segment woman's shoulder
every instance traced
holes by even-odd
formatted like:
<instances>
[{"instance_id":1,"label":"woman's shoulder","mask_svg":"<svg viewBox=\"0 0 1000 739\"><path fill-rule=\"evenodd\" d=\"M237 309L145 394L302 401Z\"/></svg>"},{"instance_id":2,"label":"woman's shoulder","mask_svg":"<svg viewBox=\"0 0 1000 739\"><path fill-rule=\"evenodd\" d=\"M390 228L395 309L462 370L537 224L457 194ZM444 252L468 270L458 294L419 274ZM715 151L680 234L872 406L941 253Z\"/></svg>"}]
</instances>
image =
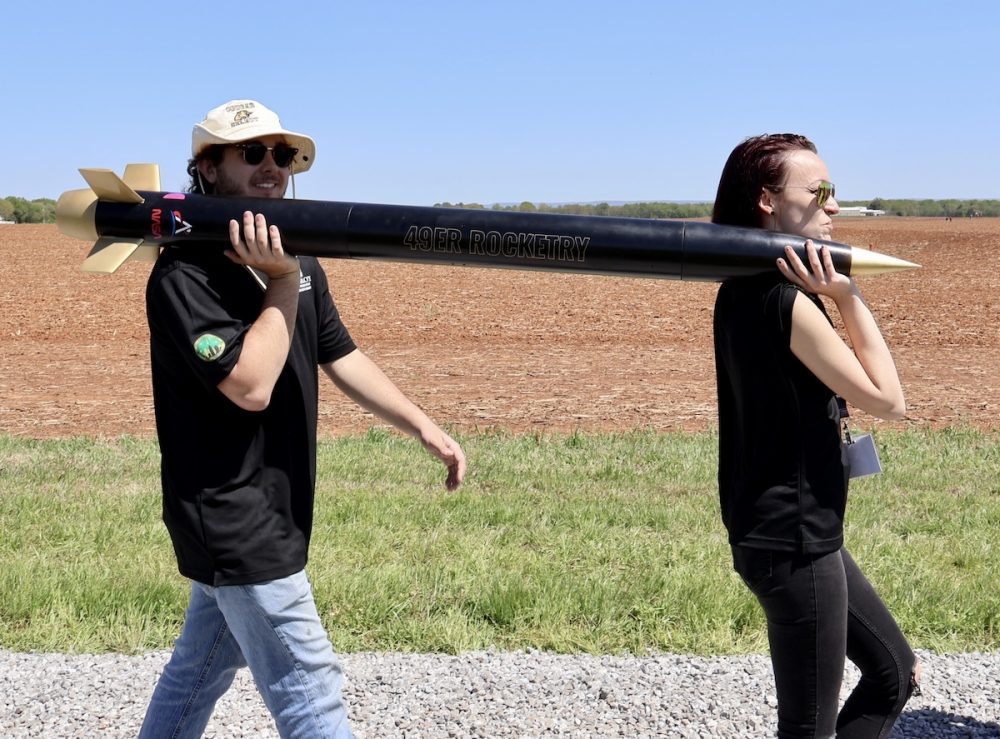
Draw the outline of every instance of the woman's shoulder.
<instances>
[{"instance_id":1,"label":"woman's shoulder","mask_svg":"<svg viewBox=\"0 0 1000 739\"><path fill-rule=\"evenodd\" d=\"M727 279L720 286L719 295L731 300L766 299L773 296L790 295L794 298L794 293L798 290L796 286L788 281L779 273L775 270L774 274L767 273Z\"/></svg>"}]
</instances>

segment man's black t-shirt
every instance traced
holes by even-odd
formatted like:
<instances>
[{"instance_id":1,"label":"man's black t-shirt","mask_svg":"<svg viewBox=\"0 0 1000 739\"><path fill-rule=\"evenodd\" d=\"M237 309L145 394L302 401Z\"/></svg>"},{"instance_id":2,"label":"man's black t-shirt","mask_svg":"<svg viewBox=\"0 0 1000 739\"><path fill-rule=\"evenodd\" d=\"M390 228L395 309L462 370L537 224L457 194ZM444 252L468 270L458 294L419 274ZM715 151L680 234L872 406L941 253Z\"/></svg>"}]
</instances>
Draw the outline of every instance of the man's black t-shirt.
<instances>
[{"instance_id":1,"label":"man's black t-shirt","mask_svg":"<svg viewBox=\"0 0 1000 739\"><path fill-rule=\"evenodd\" d=\"M840 438L838 398L795 357L790 348L792 306L797 295L804 294L823 310L822 302L817 297L801 291L778 274L724 281L717 295L714 318L720 437L719 485L722 516L732 545L783 551L825 553L839 549L843 540L843 517L847 495L847 468Z\"/></svg>"},{"instance_id":2,"label":"man's black t-shirt","mask_svg":"<svg viewBox=\"0 0 1000 739\"><path fill-rule=\"evenodd\" d=\"M150 329L153 396L161 458L164 521L171 536L182 575L210 585L246 584L280 578L298 571L306 565L313 512L318 394L318 365L347 355L356 348L335 308L323 270L314 258L300 258L299 302L289 357L275 386L267 410L249 412L232 403L217 387L237 363L247 331L260 314L264 291L252 272L231 262L216 245L188 243L182 248L165 248L153 268L146 288L147 314Z\"/></svg>"}]
</instances>

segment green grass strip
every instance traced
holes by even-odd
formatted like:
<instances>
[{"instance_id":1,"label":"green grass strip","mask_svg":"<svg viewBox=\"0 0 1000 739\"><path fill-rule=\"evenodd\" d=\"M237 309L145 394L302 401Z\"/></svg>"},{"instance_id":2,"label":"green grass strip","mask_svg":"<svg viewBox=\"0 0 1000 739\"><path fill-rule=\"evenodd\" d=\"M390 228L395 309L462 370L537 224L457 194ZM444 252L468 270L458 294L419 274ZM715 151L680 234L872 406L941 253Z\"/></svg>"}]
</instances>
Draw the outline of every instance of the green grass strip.
<instances>
[{"instance_id":1,"label":"green grass strip","mask_svg":"<svg viewBox=\"0 0 1000 739\"><path fill-rule=\"evenodd\" d=\"M460 438L470 460L470 474L461 490L450 494L443 489L443 468L410 439L376 429L364 436L321 440L316 515L309 571L322 617L339 652L389 650L454 653L490 647L604 654L670 652L710 655L766 651L761 610L733 573L718 507L715 477L717 439L711 434L634 432L615 434L528 435L488 434ZM135 438L38 441L0 435L0 647L16 650L75 652L137 651L168 646L180 628L189 586L177 573L171 546L161 521L156 440ZM914 646L941 651L991 651L1000 648L1000 434L971 429L877 433L885 473L854 482L848 509L847 545L889 605Z\"/></svg>"}]
</instances>

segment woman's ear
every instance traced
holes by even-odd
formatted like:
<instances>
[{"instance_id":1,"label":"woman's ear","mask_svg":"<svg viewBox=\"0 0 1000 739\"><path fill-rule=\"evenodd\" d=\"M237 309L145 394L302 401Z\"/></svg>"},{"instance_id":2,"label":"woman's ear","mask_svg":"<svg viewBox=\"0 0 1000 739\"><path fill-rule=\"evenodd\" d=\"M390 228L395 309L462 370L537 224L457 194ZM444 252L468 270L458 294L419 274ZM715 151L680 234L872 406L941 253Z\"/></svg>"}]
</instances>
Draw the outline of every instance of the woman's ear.
<instances>
[{"instance_id":1,"label":"woman's ear","mask_svg":"<svg viewBox=\"0 0 1000 739\"><path fill-rule=\"evenodd\" d=\"M758 201L758 208L763 215L773 215L775 208L773 193L766 188L761 188L761 189Z\"/></svg>"}]
</instances>

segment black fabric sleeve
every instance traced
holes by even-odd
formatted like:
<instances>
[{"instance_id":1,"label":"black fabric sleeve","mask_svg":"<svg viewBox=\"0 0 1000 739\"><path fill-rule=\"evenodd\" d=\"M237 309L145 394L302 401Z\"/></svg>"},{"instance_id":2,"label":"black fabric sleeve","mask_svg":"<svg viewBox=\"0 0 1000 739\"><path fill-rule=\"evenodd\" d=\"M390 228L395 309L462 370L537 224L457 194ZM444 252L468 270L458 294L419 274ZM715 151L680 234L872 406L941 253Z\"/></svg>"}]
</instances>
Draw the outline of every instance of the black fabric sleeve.
<instances>
[{"instance_id":1,"label":"black fabric sleeve","mask_svg":"<svg viewBox=\"0 0 1000 739\"><path fill-rule=\"evenodd\" d=\"M328 282L324 270L318 266L313 275L313 287L315 298L318 302L316 307L318 324L318 364L324 364L334 361L354 351L357 347L346 327L341 320L329 289Z\"/></svg>"},{"instance_id":2,"label":"black fabric sleeve","mask_svg":"<svg viewBox=\"0 0 1000 739\"><path fill-rule=\"evenodd\" d=\"M238 361L245 335L252 323L228 311L205 271L194 266L180 264L149 285L147 299L151 330L156 331L158 340L171 346L176 354L206 387L214 388L227 377Z\"/></svg>"}]
</instances>

